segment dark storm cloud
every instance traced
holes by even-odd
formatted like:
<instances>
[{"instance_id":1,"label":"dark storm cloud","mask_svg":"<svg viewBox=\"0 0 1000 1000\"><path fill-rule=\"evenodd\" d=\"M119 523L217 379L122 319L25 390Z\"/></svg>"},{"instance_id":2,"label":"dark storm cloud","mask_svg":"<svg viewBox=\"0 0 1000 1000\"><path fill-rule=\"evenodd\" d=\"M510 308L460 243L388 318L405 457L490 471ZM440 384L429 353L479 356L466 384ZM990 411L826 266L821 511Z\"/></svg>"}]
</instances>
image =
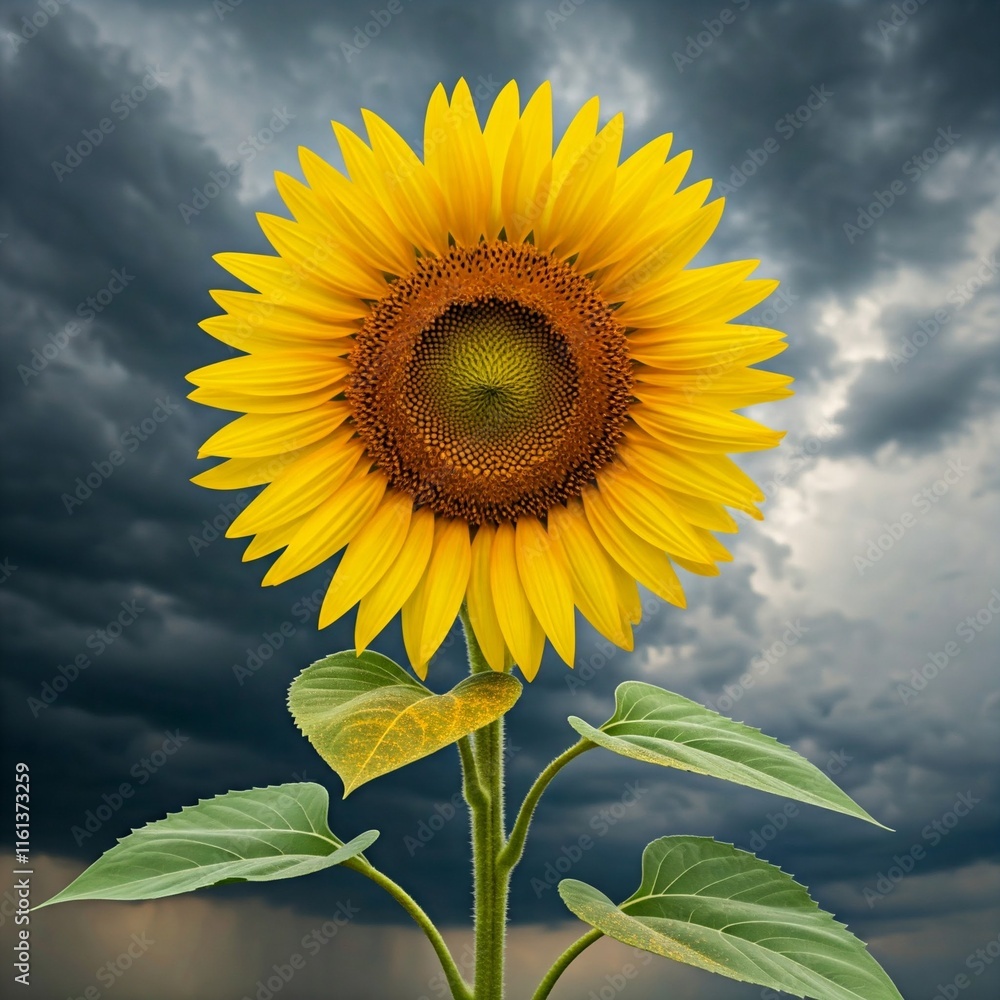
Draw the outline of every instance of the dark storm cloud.
<instances>
[{"instance_id":1,"label":"dark storm cloud","mask_svg":"<svg viewBox=\"0 0 1000 1000\"><path fill-rule=\"evenodd\" d=\"M800 399L851 370L837 332L818 332L824 305L848 306L902 267L931 275L966 255L966 241L995 191L983 168L996 144L996 4L926 4L895 25L892 4L730 2L734 19L712 34L723 3L581 3L567 16L544 4L466 5L413 1L362 44L372 5L312 3L67 5L30 39L0 38L0 319L7 331L0 349L5 446L4 553L17 568L3 584L7 662L3 730L41 779L35 830L38 847L83 864L131 828L221 790L303 779L330 787L332 827L345 838L372 826L385 831L372 855L445 922L468 923L465 807L456 805L458 757L449 749L340 800L341 786L296 731L283 706L288 682L306 663L351 644L352 616L319 634L314 621L328 566L273 590L258 587L266 563L241 564L242 542L219 538L244 497L192 487L198 444L228 416L186 403L184 373L228 354L195 327L214 308L205 290L232 282L209 259L218 250L263 251L253 209L283 211L263 179L262 155L189 215L181 211L228 163L204 119L262 129L285 100L296 118L269 148L276 166L296 173L294 144L322 134L329 152L328 116L359 126L358 106L372 107L419 146L426 97L438 79L479 81L484 111L495 88L516 76L524 94L580 53L596 56L580 71L588 93L634 85L650 110L626 133L629 149L667 129L696 154L689 180L711 175L729 207L704 262L761 255L784 288L751 318L790 331L791 347L773 366L799 377ZM615 895L633 891L642 844L667 832L709 833L782 863L866 932L892 926L907 906L969 920L986 889L930 891L974 863L996 862L995 718L988 715L989 639L977 640L957 681L931 688L911 710L884 677L920 663L922 640L884 624L900 595L873 593L869 618L831 610L806 616L802 637L781 652L781 638L801 614L792 547L742 519L735 562L714 579L685 578L689 609L667 608L651 597L631 656L583 629L573 674L551 653L509 718L510 808L544 764L576 739L567 714L598 724L612 713L616 684L637 676L707 702L798 747L897 833L891 835L803 806L771 835L766 817L785 808L779 800L593 751L561 773L540 808L512 902L516 920L562 919L549 871L586 834L594 841L569 872ZM821 461L846 462L894 442L911 455L939 449L995 409L998 353L984 326L993 286L894 371L891 359L863 361L845 396L840 438L819 437ZM326 879L212 891L222 906L257 895L307 914L323 914L339 872ZM185 41L161 66L142 45L106 41L127 16ZM913 879L869 905L861 892L915 843L929 849ZM766 490L772 504L794 492L802 469L749 455L741 464L775 480ZM431 684L442 691L465 671L458 628L431 667ZM107 823L85 838L72 832L125 781L135 787ZM887 353L934 313L911 309L882 323ZM934 845L924 834L968 792L983 801ZM351 882L368 921L398 921L396 904ZM820 431L799 400L804 423L789 434L792 447ZM402 660L398 622L378 642L379 649ZM171 738L176 749L155 772L141 763ZM36 7L23 4L5 22L13 33ZM760 580L768 575L786 589L775 595Z\"/></svg>"},{"instance_id":2,"label":"dark storm cloud","mask_svg":"<svg viewBox=\"0 0 1000 1000\"><path fill-rule=\"evenodd\" d=\"M883 445L894 441L907 450L935 450L965 427L968 422L994 410L1000 385L1000 343L994 340L961 341L954 335L961 316L955 317L953 304L899 326L897 336L890 336L887 359L867 362L854 382L845 407L836 417L844 431L831 446L830 454L871 454Z\"/></svg>"}]
</instances>

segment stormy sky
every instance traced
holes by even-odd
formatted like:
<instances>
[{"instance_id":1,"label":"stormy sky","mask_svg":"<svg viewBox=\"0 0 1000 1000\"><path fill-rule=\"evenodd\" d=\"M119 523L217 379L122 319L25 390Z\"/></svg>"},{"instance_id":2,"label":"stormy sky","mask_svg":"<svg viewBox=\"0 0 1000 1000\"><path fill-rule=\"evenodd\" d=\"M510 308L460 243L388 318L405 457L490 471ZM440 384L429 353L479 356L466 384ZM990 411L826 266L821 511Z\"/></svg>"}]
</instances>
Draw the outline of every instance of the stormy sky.
<instances>
[{"instance_id":1,"label":"stormy sky","mask_svg":"<svg viewBox=\"0 0 1000 1000\"><path fill-rule=\"evenodd\" d=\"M574 674L551 654L509 718L510 799L516 803L543 764L575 739L567 714L602 723L624 678L655 682L761 728L803 752L895 833L780 799L592 752L565 769L544 799L512 894L512 998L526 995L555 955L581 932L547 881L552 866L588 831L595 842L567 872L620 899L636 888L642 846L665 833L707 834L756 852L790 872L866 941L909 1000L988 1000L1000 991L1000 723L997 439L1000 435L998 5L972 2L598 2L459 3L423 0L365 3L241 0L3 0L0 27L0 402L4 431L2 583L4 761L30 764L35 903L50 895L133 827L223 790L310 779L331 789L331 826L344 840L374 826L383 834L369 856L424 903L468 965L470 906L465 810L453 806L459 764L450 749L364 787L342 803L340 783L297 733L283 705L288 682L306 663L351 644L354 616L318 633L315 612L331 567L262 590L262 563L241 564L242 545L220 535L254 493L216 493L192 486L198 445L228 417L185 400L187 371L231 355L196 326L215 311L208 289L239 286L210 260L217 251L266 251L254 212L281 212L272 171L297 172L301 144L340 164L329 119L361 129L360 107L372 108L419 147L425 103L436 82L470 81L482 119L499 89L513 77L524 95L551 79L559 129L586 98L600 95L603 119L625 112L625 154L664 131L695 152L689 182L711 176L728 207L699 264L757 257L782 287L748 319L788 331L789 348L770 367L796 376L796 396L753 414L789 433L778 450L740 459L767 493L764 523L741 519L732 562L712 580L683 574L689 609L667 607L648 594L634 654L611 649L584 625ZM33 917L33 996L161 1000L241 1000L300 951L306 966L276 995L303 1000L419 1000L443 995L429 947L392 902L351 872L336 870L263 888L243 884L148 904L67 904ZM602 941L574 966L553 997L583 997L633 962L629 1000L775 996ZM456 632L431 666L430 685L444 691L465 669ZM340 911L353 918L308 954L301 941ZM249 652L281 633L276 654L247 676ZM397 622L375 644L401 659ZM5 950L12 927L8 894L1 908Z\"/></svg>"}]
</instances>

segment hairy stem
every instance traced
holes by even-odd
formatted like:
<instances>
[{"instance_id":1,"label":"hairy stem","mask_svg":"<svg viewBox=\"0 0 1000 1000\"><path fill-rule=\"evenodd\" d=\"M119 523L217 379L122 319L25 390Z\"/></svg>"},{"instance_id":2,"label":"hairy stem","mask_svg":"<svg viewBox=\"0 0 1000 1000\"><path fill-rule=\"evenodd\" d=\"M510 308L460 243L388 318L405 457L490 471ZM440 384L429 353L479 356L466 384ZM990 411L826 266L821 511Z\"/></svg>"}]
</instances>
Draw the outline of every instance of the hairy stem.
<instances>
[{"instance_id":1,"label":"hairy stem","mask_svg":"<svg viewBox=\"0 0 1000 1000\"><path fill-rule=\"evenodd\" d=\"M555 962L541 982L533 995L531 1000L546 1000L556 982L572 961L588 947L604 935L601 931L594 929L585 934L564 951Z\"/></svg>"},{"instance_id":2,"label":"hairy stem","mask_svg":"<svg viewBox=\"0 0 1000 1000\"><path fill-rule=\"evenodd\" d=\"M461 749L467 796L472 816L475 894L475 1000L503 1000L506 918L509 872L501 869L498 859L505 846L503 754L504 723L502 718L473 733L468 750ZM474 633L467 611L463 606L461 614L467 642L470 670L474 674L490 670ZM470 783L470 773L474 769L476 784Z\"/></svg>"},{"instance_id":3,"label":"hairy stem","mask_svg":"<svg viewBox=\"0 0 1000 1000\"><path fill-rule=\"evenodd\" d=\"M443 937L421 906L399 885L368 862L360 858L354 858L345 863L345 867L351 868L359 872L384 889L397 901L423 931L434 949L440 961L447 981L455 1000L475 1000L474 994L464 979Z\"/></svg>"},{"instance_id":4,"label":"hairy stem","mask_svg":"<svg viewBox=\"0 0 1000 1000\"><path fill-rule=\"evenodd\" d=\"M529 827L536 807L541 796L558 771L573 759L597 744L582 738L578 743L569 748L553 760L537 778L527 794L517 816L509 839L500 856L500 868L508 877L522 856Z\"/></svg>"}]
</instances>

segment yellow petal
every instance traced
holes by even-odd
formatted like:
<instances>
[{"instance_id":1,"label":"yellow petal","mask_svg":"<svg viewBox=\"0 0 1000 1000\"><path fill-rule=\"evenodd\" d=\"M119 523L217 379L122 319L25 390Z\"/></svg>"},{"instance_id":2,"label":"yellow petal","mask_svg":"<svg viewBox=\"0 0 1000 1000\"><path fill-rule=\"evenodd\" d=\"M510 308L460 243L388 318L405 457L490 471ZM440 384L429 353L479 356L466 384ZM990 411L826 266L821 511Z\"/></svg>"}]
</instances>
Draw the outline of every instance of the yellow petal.
<instances>
[{"instance_id":1,"label":"yellow petal","mask_svg":"<svg viewBox=\"0 0 1000 1000\"><path fill-rule=\"evenodd\" d=\"M618 605L621 617L622 628L627 634L630 644L627 648L631 649L633 639L630 625L641 621L643 608L635 578L614 559L608 556L608 562L614 578Z\"/></svg>"},{"instance_id":2,"label":"yellow petal","mask_svg":"<svg viewBox=\"0 0 1000 1000\"><path fill-rule=\"evenodd\" d=\"M369 265L358 260L350 245L342 239L337 240L329 234L278 216L260 212L256 214L259 224L273 247L300 272L308 274L313 281L341 295L378 300L388 290L383 275Z\"/></svg>"},{"instance_id":3,"label":"yellow petal","mask_svg":"<svg viewBox=\"0 0 1000 1000\"><path fill-rule=\"evenodd\" d=\"M447 251L447 208L437 182L406 142L382 118L367 110L362 110L362 117L366 126L380 176L382 193L385 200L381 202L396 222L401 232L422 250L443 254Z\"/></svg>"},{"instance_id":4,"label":"yellow petal","mask_svg":"<svg viewBox=\"0 0 1000 1000\"><path fill-rule=\"evenodd\" d=\"M211 294L222 307L230 310L231 315L215 316L202 321L199 326L212 337L238 350L253 353L293 350L322 352L327 356L339 357L348 353L353 345L354 326L319 321L271 303L257 293L216 291ZM359 305L354 315L361 316L363 307Z\"/></svg>"},{"instance_id":5,"label":"yellow petal","mask_svg":"<svg viewBox=\"0 0 1000 1000\"><path fill-rule=\"evenodd\" d=\"M420 580L428 563L433 545L435 516L430 508L424 507L415 511L412 516L406 540L396 559L381 578L361 600L358 610L355 629L355 641L357 653L363 651L375 636L381 632L409 597Z\"/></svg>"},{"instance_id":6,"label":"yellow petal","mask_svg":"<svg viewBox=\"0 0 1000 1000\"><path fill-rule=\"evenodd\" d=\"M239 537L270 529L314 510L342 486L364 453L364 443L353 435L353 429L348 428L316 448L310 450L276 475L273 480L228 528L227 537Z\"/></svg>"},{"instance_id":7,"label":"yellow petal","mask_svg":"<svg viewBox=\"0 0 1000 1000\"><path fill-rule=\"evenodd\" d=\"M673 559L677 566L694 574L709 577L720 575L720 568L714 563L698 563L689 561L675 556Z\"/></svg>"},{"instance_id":8,"label":"yellow petal","mask_svg":"<svg viewBox=\"0 0 1000 1000\"><path fill-rule=\"evenodd\" d=\"M617 463L605 465L598 475L598 489L612 511L634 532L657 548L696 561L710 561L707 552L688 523L670 503L669 497L661 487Z\"/></svg>"},{"instance_id":9,"label":"yellow petal","mask_svg":"<svg viewBox=\"0 0 1000 1000\"><path fill-rule=\"evenodd\" d=\"M520 120L514 130L505 164L501 197L503 221L508 241L520 243L533 228L547 204L552 172L552 121L551 84L546 81L532 95Z\"/></svg>"},{"instance_id":10,"label":"yellow petal","mask_svg":"<svg viewBox=\"0 0 1000 1000\"><path fill-rule=\"evenodd\" d=\"M319 352L312 353L288 351L277 357L247 355L222 361L197 369L185 377L196 386L223 388L239 393L265 395L273 393L286 394L304 393L327 387L343 380L351 369L346 360L327 356Z\"/></svg>"},{"instance_id":11,"label":"yellow petal","mask_svg":"<svg viewBox=\"0 0 1000 1000\"><path fill-rule=\"evenodd\" d=\"M304 515L291 521L255 535L241 557L243 562L248 562L272 553L281 548L286 547L304 523L308 515Z\"/></svg>"},{"instance_id":12,"label":"yellow petal","mask_svg":"<svg viewBox=\"0 0 1000 1000\"><path fill-rule=\"evenodd\" d=\"M290 395L246 395L219 388L198 388L189 393L187 398L199 403L221 409L243 413L280 414L300 412L314 408L329 400L340 393L344 387L335 385L328 388L305 393Z\"/></svg>"},{"instance_id":13,"label":"yellow petal","mask_svg":"<svg viewBox=\"0 0 1000 1000\"><path fill-rule=\"evenodd\" d=\"M305 411L278 415L250 413L233 421L211 436L202 446L198 453L199 458L208 456L252 458L279 455L321 440L333 432L350 414L350 407L344 401L333 401Z\"/></svg>"},{"instance_id":14,"label":"yellow petal","mask_svg":"<svg viewBox=\"0 0 1000 1000\"><path fill-rule=\"evenodd\" d=\"M534 613L521 583L517 566L515 529L508 521L498 525L491 552L490 581L496 615L506 643L515 661L529 681L534 679L540 664L545 642L545 633Z\"/></svg>"},{"instance_id":15,"label":"yellow petal","mask_svg":"<svg viewBox=\"0 0 1000 1000\"><path fill-rule=\"evenodd\" d=\"M518 518L515 531L515 554L520 581L534 613L553 646L566 663L572 667L575 653L575 629L573 592L568 569L557 546L553 544L544 526L535 517Z\"/></svg>"},{"instance_id":16,"label":"yellow petal","mask_svg":"<svg viewBox=\"0 0 1000 1000\"><path fill-rule=\"evenodd\" d=\"M434 544L424 575L402 607L402 627L404 643L410 662L421 677L426 676L426 666L455 622L467 589L471 565L471 550L468 524L465 520L439 518L435 530Z\"/></svg>"},{"instance_id":17,"label":"yellow petal","mask_svg":"<svg viewBox=\"0 0 1000 1000\"><path fill-rule=\"evenodd\" d=\"M298 449L279 455L272 455L260 458L235 458L224 461L192 478L191 482L203 487L220 490L239 489L271 482L283 470L294 462L309 449Z\"/></svg>"},{"instance_id":18,"label":"yellow petal","mask_svg":"<svg viewBox=\"0 0 1000 1000\"><path fill-rule=\"evenodd\" d=\"M460 78L456 86L449 106L443 87L439 84L431 96L426 113L424 141L424 160L431 175L437 182L445 202L448 228L459 245L475 245L487 230L492 199L492 179L488 153L478 121L472 95L465 80Z\"/></svg>"},{"instance_id":19,"label":"yellow petal","mask_svg":"<svg viewBox=\"0 0 1000 1000\"><path fill-rule=\"evenodd\" d=\"M575 266L585 274L605 266L620 258L628 247L636 242L636 220L646 210L651 196L660 181L660 170L671 145L672 135L668 134L651 141L621 164L616 173L613 191L607 208L606 219L581 250Z\"/></svg>"},{"instance_id":20,"label":"yellow petal","mask_svg":"<svg viewBox=\"0 0 1000 1000\"><path fill-rule=\"evenodd\" d=\"M492 669L500 672L504 671L506 647L494 606L490 585L490 570L492 545L496 529L488 522L484 522L477 530L471 546L471 566L467 596L468 611L475 635L486 659Z\"/></svg>"},{"instance_id":21,"label":"yellow petal","mask_svg":"<svg viewBox=\"0 0 1000 1000\"><path fill-rule=\"evenodd\" d=\"M262 585L276 585L312 569L335 554L347 544L377 507L387 487L387 481L381 473L360 474L343 485L336 494L315 510L305 521L282 554L274 563L262 581Z\"/></svg>"},{"instance_id":22,"label":"yellow petal","mask_svg":"<svg viewBox=\"0 0 1000 1000\"><path fill-rule=\"evenodd\" d=\"M670 490L663 490L664 494L676 510L678 514L694 527L723 532L735 532L739 529L737 523L721 504L709 500Z\"/></svg>"},{"instance_id":23,"label":"yellow petal","mask_svg":"<svg viewBox=\"0 0 1000 1000\"><path fill-rule=\"evenodd\" d=\"M499 93L492 107L483 131L491 173L491 203L486 237L490 239L496 238L503 226L501 196L505 164L513 134L519 119L519 96L516 82L511 80Z\"/></svg>"},{"instance_id":24,"label":"yellow petal","mask_svg":"<svg viewBox=\"0 0 1000 1000\"><path fill-rule=\"evenodd\" d=\"M250 287L259 291L264 302L277 304L319 319L337 320L366 314L367 310L359 296L340 295L321 285L304 269L281 257L242 253L220 253L213 256L213 260Z\"/></svg>"},{"instance_id":25,"label":"yellow petal","mask_svg":"<svg viewBox=\"0 0 1000 1000\"><path fill-rule=\"evenodd\" d=\"M777 446L786 432L773 431L742 415L687 403L682 405L652 398L633 404L629 416L651 435L667 444L683 450L698 452L738 452L768 449Z\"/></svg>"},{"instance_id":26,"label":"yellow petal","mask_svg":"<svg viewBox=\"0 0 1000 1000\"><path fill-rule=\"evenodd\" d=\"M712 370L721 361L728 365L750 365L773 356L784 349L784 333L768 328L734 324L719 324L712 326L683 326L630 332L628 336L629 356L645 365L677 372L697 371L701 369Z\"/></svg>"},{"instance_id":27,"label":"yellow petal","mask_svg":"<svg viewBox=\"0 0 1000 1000\"><path fill-rule=\"evenodd\" d=\"M714 408L735 409L788 397L794 393L788 387L793 381L792 377L773 372L741 367L729 368L725 360L720 359L718 367L701 373L681 374L643 367L635 369L634 395L640 399L653 402L657 399L671 399L682 405L697 399Z\"/></svg>"},{"instance_id":28,"label":"yellow petal","mask_svg":"<svg viewBox=\"0 0 1000 1000\"><path fill-rule=\"evenodd\" d=\"M357 184L353 184L338 170L309 150L299 146L299 157L309 188L284 174L274 174L282 199L299 221L318 229L326 229L348 243L354 256L378 272L404 275L413 265L413 249L399 233L383 210Z\"/></svg>"},{"instance_id":29,"label":"yellow petal","mask_svg":"<svg viewBox=\"0 0 1000 1000\"><path fill-rule=\"evenodd\" d=\"M637 581L663 599L680 607L686 607L686 602L680 583L665 554L629 529L616 515L595 488L588 487L583 491L582 498L587 518L596 536L610 556Z\"/></svg>"},{"instance_id":30,"label":"yellow petal","mask_svg":"<svg viewBox=\"0 0 1000 1000\"><path fill-rule=\"evenodd\" d=\"M554 200L551 221L541 234L541 245L554 247L560 255L572 255L588 245L599 221L605 218L614 185L624 128L624 117L620 114L613 117L581 154L574 164Z\"/></svg>"},{"instance_id":31,"label":"yellow petal","mask_svg":"<svg viewBox=\"0 0 1000 1000\"><path fill-rule=\"evenodd\" d=\"M361 599L385 574L401 550L408 534L413 508L412 498L396 491L390 491L384 496L379 507L359 529L348 545L327 590L319 615L319 627L323 628L340 617Z\"/></svg>"},{"instance_id":32,"label":"yellow petal","mask_svg":"<svg viewBox=\"0 0 1000 1000\"><path fill-rule=\"evenodd\" d=\"M544 201L535 224L536 244L549 249L553 244L549 240L549 224L552 218L558 193L567 181L572 179L572 167L596 135L599 118L599 99L595 96L586 102L578 111L570 123L552 155L552 166L551 179L544 196Z\"/></svg>"},{"instance_id":33,"label":"yellow petal","mask_svg":"<svg viewBox=\"0 0 1000 1000\"><path fill-rule=\"evenodd\" d=\"M626 431L625 439L618 445L618 456L626 464L648 478L672 489L695 496L717 501L759 517L754 503L764 499L764 493L727 456L686 452L664 446L634 425Z\"/></svg>"},{"instance_id":34,"label":"yellow petal","mask_svg":"<svg viewBox=\"0 0 1000 1000\"><path fill-rule=\"evenodd\" d=\"M548 530L550 536L560 549L571 576L575 601L586 618L605 637L626 649L632 649L631 631L622 630L617 598L618 594L615 579L607 555L590 528L581 504L575 499L565 506L555 505L548 513Z\"/></svg>"},{"instance_id":35,"label":"yellow petal","mask_svg":"<svg viewBox=\"0 0 1000 1000\"><path fill-rule=\"evenodd\" d=\"M634 314L638 314L641 306L661 297L666 282L684 268L703 247L715 230L722 216L724 199L717 200L697 210L671 233L658 242L654 250L646 254L637 254L636 266L622 274L619 280L604 279L601 284L603 294L611 301L626 301Z\"/></svg>"}]
</instances>

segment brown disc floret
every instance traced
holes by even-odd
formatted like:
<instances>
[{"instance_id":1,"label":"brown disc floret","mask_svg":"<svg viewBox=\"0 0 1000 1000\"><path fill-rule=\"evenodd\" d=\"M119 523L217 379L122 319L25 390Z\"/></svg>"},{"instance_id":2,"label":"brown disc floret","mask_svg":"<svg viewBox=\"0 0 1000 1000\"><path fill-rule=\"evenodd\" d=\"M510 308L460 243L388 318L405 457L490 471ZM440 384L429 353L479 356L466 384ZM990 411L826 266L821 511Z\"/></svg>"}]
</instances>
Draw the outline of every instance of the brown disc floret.
<instances>
[{"instance_id":1,"label":"brown disc floret","mask_svg":"<svg viewBox=\"0 0 1000 1000\"><path fill-rule=\"evenodd\" d=\"M452 249L443 257L423 258L374 305L355 341L347 396L353 407L355 423L370 455L395 486L442 515L463 518L474 524L512 520L527 514L541 516L555 504L575 496L613 454L627 416L632 380L624 331L588 277L531 245L496 241Z\"/></svg>"}]
</instances>

